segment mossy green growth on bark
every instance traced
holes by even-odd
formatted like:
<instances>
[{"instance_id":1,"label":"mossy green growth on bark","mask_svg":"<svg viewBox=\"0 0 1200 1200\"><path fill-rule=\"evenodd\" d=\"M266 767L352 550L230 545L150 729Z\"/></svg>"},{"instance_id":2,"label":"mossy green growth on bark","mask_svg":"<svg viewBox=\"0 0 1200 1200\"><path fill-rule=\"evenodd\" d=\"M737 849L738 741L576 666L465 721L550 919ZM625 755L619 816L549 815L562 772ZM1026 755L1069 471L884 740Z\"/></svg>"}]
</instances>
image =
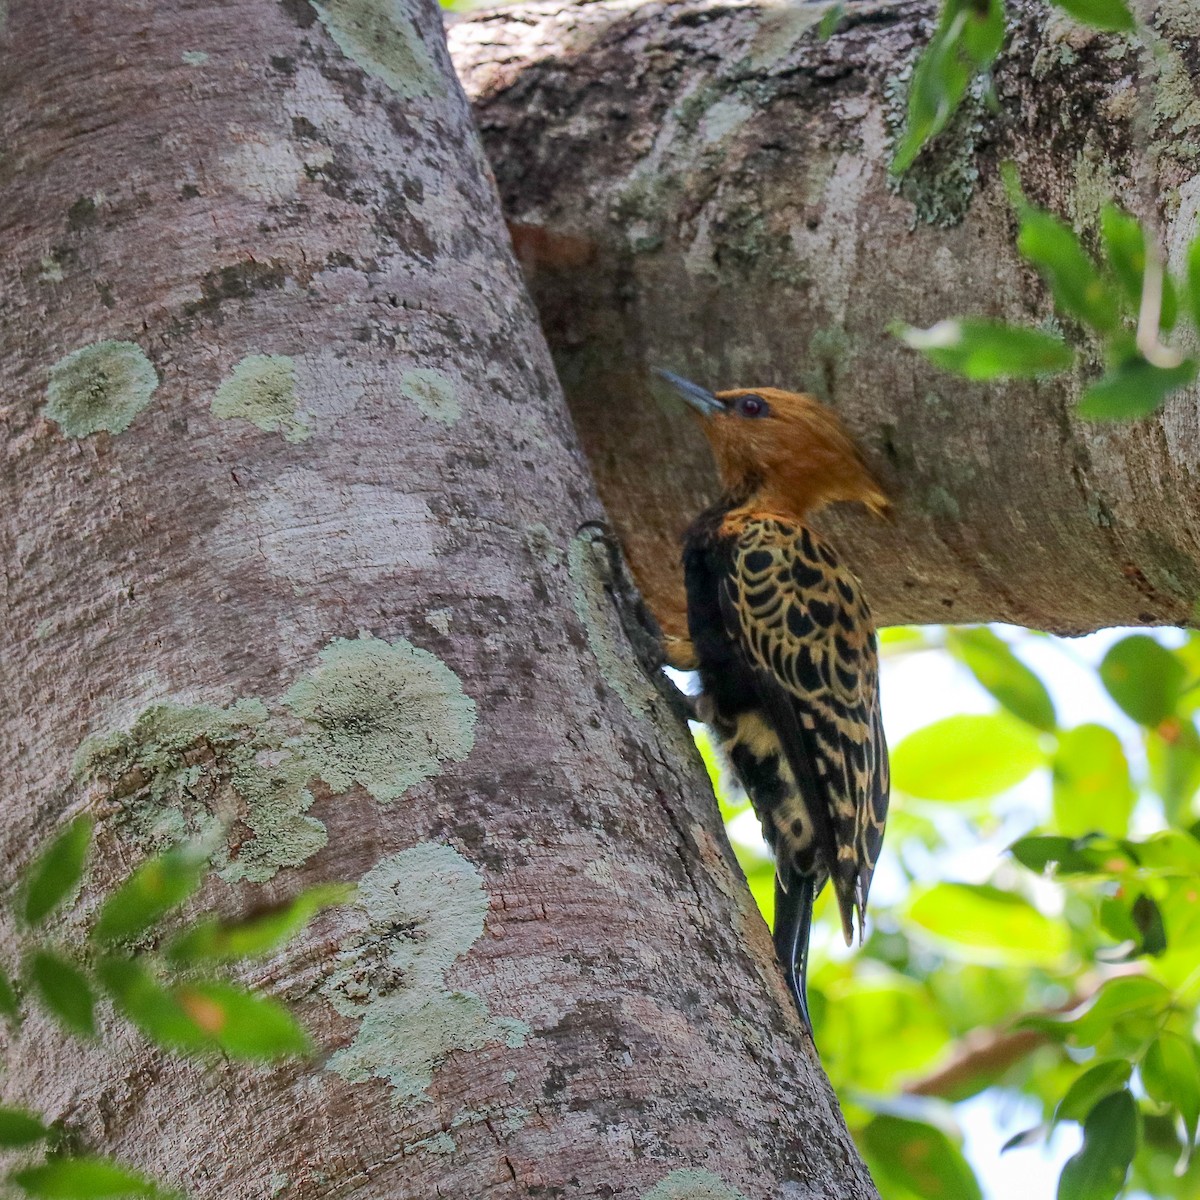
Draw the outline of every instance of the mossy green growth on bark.
<instances>
[{"instance_id":1,"label":"mossy green growth on bark","mask_svg":"<svg viewBox=\"0 0 1200 1200\"><path fill-rule=\"evenodd\" d=\"M402 0L312 0L318 17L344 55L369 75L382 81L402 97L409 98L437 96L442 90L441 80L436 67Z\"/></svg>"},{"instance_id":2,"label":"mossy green growth on bark","mask_svg":"<svg viewBox=\"0 0 1200 1200\"><path fill-rule=\"evenodd\" d=\"M707 1170L699 1169L681 1169L673 1172L643 1195L642 1200L747 1200L744 1195Z\"/></svg>"},{"instance_id":3,"label":"mossy green growth on bark","mask_svg":"<svg viewBox=\"0 0 1200 1200\"><path fill-rule=\"evenodd\" d=\"M361 1020L352 1044L332 1056L327 1066L351 1082L386 1079L400 1105L413 1105L426 1098L435 1068L452 1052L503 1044L514 1048L523 1044L529 1028L517 1020L492 1017L482 997L447 987L446 973L482 936L488 901L481 875L471 863L448 845L421 843L377 864L359 883L357 902L362 914L362 926L340 949L336 968L321 990L339 1014Z\"/></svg>"},{"instance_id":4,"label":"mossy green growth on bark","mask_svg":"<svg viewBox=\"0 0 1200 1200\"><path fill-rule=\"evenodd\" d=\"M117 434L127 429L137 415L146 408L159 383L157 372L139 345L124 341L101 341L81 348L59 359L50 369L44 415L57 423L67 436L82 437L101 431Z\"/></svg>"},{"instance_id":5,"label":"mossy green growth on bark","mask_svg":"<svg viewBox=\"0 0 1200 1200\"><path fill-rule=\"evenodd\" d=\"M214 416L224 419L243 419L268 432L280 432L289 443L306 441L313 433L309 414L297 410L294 360L284 355L256 355L245 356L235 367L231 375L220 384L213 398L211 409Z\"/></svg>"},{"instance_id":6,"label":"mossy green growth on bark","mask_svg":"<svg viewBox=\"0 0 1200 1200\"><path fill-rule=\"evenodd\" d=\"M463 692L459 679L440 659L401 638L391 643L365 634L354 640L336 639L321 652L318 666L299 679L283 697L283 703L305 723L302 751L314 770L333 790L344 790L358 782L378 801L393 801L414 785L441 772L443 762L465 760L474 745L475 703Z\"/></svg>"}]
</instances>

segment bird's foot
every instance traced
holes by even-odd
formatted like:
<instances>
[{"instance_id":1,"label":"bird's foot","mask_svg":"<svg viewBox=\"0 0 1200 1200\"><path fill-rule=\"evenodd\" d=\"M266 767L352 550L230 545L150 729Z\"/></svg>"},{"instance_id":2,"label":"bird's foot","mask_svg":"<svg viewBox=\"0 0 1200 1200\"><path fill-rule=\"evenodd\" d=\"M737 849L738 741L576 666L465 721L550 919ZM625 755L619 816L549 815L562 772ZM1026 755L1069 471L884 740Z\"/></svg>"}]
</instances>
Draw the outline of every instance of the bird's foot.
<instances>
[{"instance_id":1,"label":"bird's foot","mask_svg":"<svg viewBox=\"0 0 1200 1200\"><path fill-rule=\"evenodd\" d=\"M678 688L662 669L668 664L662 630L629 572L617 536L606 523L590 520L578 528L575 536L588 542L595 552L594 557L605 589L613 603L624 633L644 673L675 715L683 722L698 720L694 700Z\"/></svg>"}]
</instances>

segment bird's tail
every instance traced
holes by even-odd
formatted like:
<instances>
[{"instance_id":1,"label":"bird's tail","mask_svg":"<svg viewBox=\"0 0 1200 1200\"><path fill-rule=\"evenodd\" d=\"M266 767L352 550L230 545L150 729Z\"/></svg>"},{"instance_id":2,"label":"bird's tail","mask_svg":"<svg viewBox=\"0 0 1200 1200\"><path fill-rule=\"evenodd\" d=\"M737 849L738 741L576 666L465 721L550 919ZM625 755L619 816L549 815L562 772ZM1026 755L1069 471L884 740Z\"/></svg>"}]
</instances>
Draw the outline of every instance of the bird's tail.
<instances>
[{"instance_id":1,"label":"bird's tail","mask_svg":"<svg viewBox=\"0 0 1200 1200\"><path fill-rule=\"evenodd\" d=\"M812 1027L807 1004L806 987L807 965L813 906L815 899L815 879L810 875L803 875L787 870L776 874L774 940L776 951L801 1019L811 1035Z\"/></svg>"}]
</instances>

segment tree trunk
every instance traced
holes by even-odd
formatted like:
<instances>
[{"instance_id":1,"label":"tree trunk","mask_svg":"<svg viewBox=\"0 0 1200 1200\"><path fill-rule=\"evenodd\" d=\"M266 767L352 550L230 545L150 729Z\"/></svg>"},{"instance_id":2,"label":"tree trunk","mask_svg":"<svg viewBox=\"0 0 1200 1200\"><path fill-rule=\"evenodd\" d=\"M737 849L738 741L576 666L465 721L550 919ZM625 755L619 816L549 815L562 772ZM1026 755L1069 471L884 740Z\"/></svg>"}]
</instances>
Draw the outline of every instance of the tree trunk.
<instances>
[{"instance_id":1,"label":"tree trunk","mask_svg":"<svg viewBox=\"0 0 1200 1200\"><path fill-rule=\"evenodd\" d=\"M997 167L1014 158L1031 198L1065 214L1093 239L1101 204L1112 195L1146 215L1154 194L1171 266L1180 267L1200 206L1200 17L1194 4L1162 2L1154 22L1162 47L1157 90L1141 77L1137 47L1126 38L1093 34L1036 0L1011 3L1011 33L995 74L996 110L978 88L946 132L899 183L887 172L915 56L929 38L939 6L932 0L851 3L828 41L815 28L827 4L548 2L505 8L456 25L450 47L474 105L503 200L598 488L650 597L668 625L678 621L677 535L713 489L708 453L681 406L653 393L649 368L661 364L711 387L771 385L816 392L840 409L898 503L892 525L836 513L829 518L884 622L1005 620L1069 633L1119 623L1193 623L1200 586L1200 518L1195 479L1200 430L1195 390L1175 395L1154 419L1128 425L1091 425L1073 414L1082 383L1100 373L1095 359L1073 379L975 386L934 370L886 333L894 318L925 327L946 316L983 315L1037 323L1051 312L1045 291L1014 250L1015 225Z\"/></svg>"},{"instance_id":2,"label":"tree trunk","mask_svg":"<svg viewBox=\"0 0 1200 1200\"><path fill-rule=\"evenodd\" d=\"M496 198L431 5L387 0L9 0L0 46L0 400L4 423L2 761L8 797L2 849L15 877L57 825L78 811L102 818L83 909L142 855L187 830L224 836L205 899L232 913L318 880L363 880L357 905L323 915L300 943L245 977L294 1004L324 1050L322 1061L269 1070L165 1058L109 1012L100 1039L80 1046L36 1015L5 1037L4 1097L63 1120L85 1140L205 1197L619 1197L646 1200L875 1196L789 1001L685 731L671 722L629 657L579 525L601 513L501 223ZM4 965L15 966L21 935L9 925L0 940ZM57 933L75 945L80 924L68 918Z\"/></svg>"}]
</instances>

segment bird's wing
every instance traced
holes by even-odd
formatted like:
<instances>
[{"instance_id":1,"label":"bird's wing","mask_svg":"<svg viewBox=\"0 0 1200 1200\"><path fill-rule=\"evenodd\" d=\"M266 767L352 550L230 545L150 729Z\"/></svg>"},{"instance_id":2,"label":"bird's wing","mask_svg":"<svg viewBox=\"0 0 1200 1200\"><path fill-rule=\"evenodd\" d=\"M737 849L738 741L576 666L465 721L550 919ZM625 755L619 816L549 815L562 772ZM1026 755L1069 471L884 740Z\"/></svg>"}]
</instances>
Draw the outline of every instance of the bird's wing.
<instances>
[{"instance_id":1,"label":"bird's wing","mask_svg":"<svg viewBox=\"0 0 1200 1200\"><path fill-rule=\"evenodd\" d=\"M729 574L723 579L721 605L727 631L752 668L763 707L781 743L804 801L811 827L805 839L818 847L823 866L833 880L848 941L852 935L855 908L860 922L882 838L889 792L887 754L880 718L877 656L873 623L857 581L824 541L807 528L779 518L758 517L745 520L736 530Z\"/></svg>"}]
</instances>

